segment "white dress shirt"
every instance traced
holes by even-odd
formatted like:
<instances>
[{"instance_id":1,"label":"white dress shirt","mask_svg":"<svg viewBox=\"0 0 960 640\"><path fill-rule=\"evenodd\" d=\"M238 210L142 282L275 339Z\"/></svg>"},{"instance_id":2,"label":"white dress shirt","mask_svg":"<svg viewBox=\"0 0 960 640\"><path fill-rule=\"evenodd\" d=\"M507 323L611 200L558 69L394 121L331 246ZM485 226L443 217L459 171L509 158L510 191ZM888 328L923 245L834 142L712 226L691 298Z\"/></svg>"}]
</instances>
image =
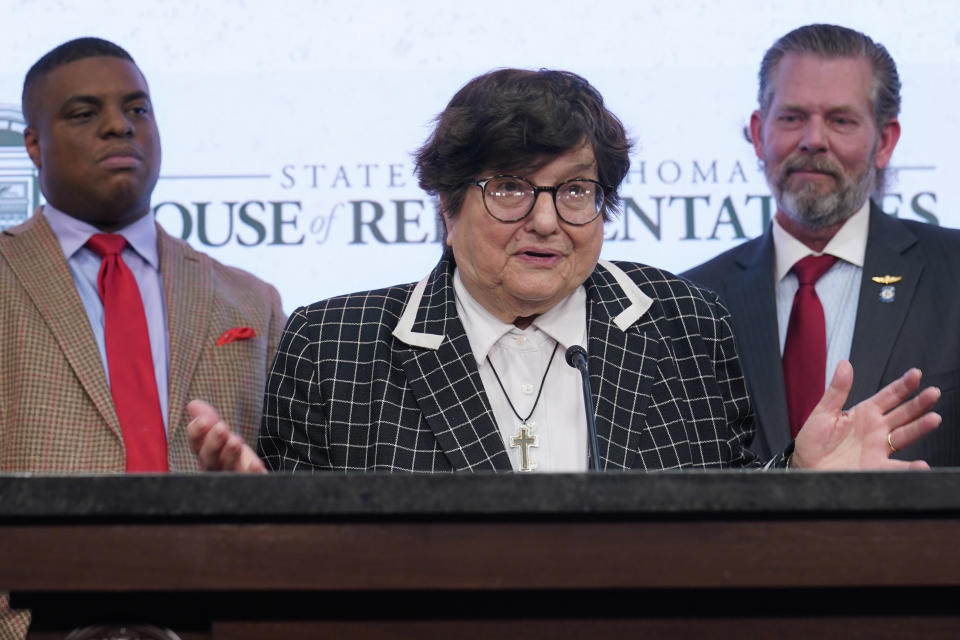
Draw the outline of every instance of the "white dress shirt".
<instances>
[{"instance_id":1,"label":"white dress shirt","mask_svg":"<svg viewBox=\"0 0 960 640\"><path fill-rule=\"evenodd\" d=\"M530 433L538 439L537 445L528 449L534 471L573 472L587 470L587 433L580 373L565 362L565 350L572 345L586 346L586 292L582 285L548 312L535 318L525 330L501 321L469 294L457 270L454 275L454 287L458 314L467 334L489 400L514 470L520 470L520 448L510 443L518 435L521 422L510 408L506 394L522 418L533 412L528 422ZM542 379L544 383L541 397L534 407ZM494 375L494 367L503 385L503 390ZM544 373L549 362L551 366L545 380Z\"/></svg>"}]
</instances>

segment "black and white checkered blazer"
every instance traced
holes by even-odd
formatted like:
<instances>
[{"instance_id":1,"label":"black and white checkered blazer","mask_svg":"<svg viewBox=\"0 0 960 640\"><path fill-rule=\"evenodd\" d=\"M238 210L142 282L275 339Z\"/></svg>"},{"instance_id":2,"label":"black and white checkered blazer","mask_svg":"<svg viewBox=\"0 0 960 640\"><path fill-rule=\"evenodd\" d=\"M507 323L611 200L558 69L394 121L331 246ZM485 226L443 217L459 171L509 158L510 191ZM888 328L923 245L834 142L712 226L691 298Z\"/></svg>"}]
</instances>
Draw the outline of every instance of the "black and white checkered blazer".
<instances>
[{"instance_id":1,"label":"black and white checkered blazer","mask_svg":"<svg viewBox=\"0 0 960 640\"><path fill-rule=\"evenodd\" d=\"M337 297L297 309L289 319L267 385L259 448L267 467L274 470L403 471L420 472L510 470L511 465L455 304L452 257L445 256L431 273L419 283ZM603 468L610 470L743 467L758 464L746 446L753 434L753 418L727 314L714 295L653 267L601 261L586 282L589 364Z\"/></svg>"}]
</instances>

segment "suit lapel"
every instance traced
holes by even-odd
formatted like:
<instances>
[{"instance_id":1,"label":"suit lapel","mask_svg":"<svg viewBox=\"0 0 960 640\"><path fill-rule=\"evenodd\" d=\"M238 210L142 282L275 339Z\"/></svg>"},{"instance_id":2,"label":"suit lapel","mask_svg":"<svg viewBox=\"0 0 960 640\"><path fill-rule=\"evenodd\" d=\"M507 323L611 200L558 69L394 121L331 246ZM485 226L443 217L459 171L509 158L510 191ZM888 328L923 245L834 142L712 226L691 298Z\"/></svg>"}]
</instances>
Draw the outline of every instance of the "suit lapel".
<instances>
[{"instance_id":1,"label":"suit lapel","mask_svg":"<svg viewBox=\"0 0 960 640\"><path fill-rule=\"evenodd\" d=\"M485 470L510 471L512 467L483 386L467 336L457 314L452 279L454 265L452 260L445 258L408 300L407 307L393 335L410 345L409 356L403 362L409 385L427 423L455 470Z\"/></svg>"},{"instance_id":2,"label":"suit lapel","mask_svg":"<svg viewBox=\"0 0 960 640\"><path fill-rule=\"evenodd\" d=\"M645 425L634 424L638 414L643 413L650 398L650 389L656 377L660 346L659 341L648 336L642 328L648 310L653 301L615 265L603 262L585 282L587 297L588 361L599 444L602 469L630 469L634 467L640 438ZM618 281L617 272L624 275Z\"/></svg>"},{"instance_id":3,"label":"suit lapel","mask_svg":"<svg viewBox=\"0 0 960 640\"><path fill-rule=\"evenodd\" d=\"M774 281L774 248L770 227L758 241L747 246L737 260L740 271L732 273L721 297L731 314L741 362L749 388L757 423L756 452L762 456L783 450L790 442L785 389L780 351Z\"/></svg>"},{"instance_id":4,"label":"suit lapel","mask_svg":"<svg viewBox=\"0 0 960 640\"><path fill-rule=\"evenodd\" d=\"M921 259L906 252L916 242L916 237L901 223L878 210L871 204L869 231L853 340L850 357L855 372L852 390L846 404L850 406L868 397L878 389L896 340L914 296L923 268ZM886 285L872 281L872 277L885 275L900 276L901 280L892 284L894 295L892 301L884 302L879 295Z\"/></svg>"},{"instance_id":5,"label":"suit lapel","mask_svg":"<svg viewBox=\"0 0 960 640\"><path fill-rule=\"evenodd\" d=\"M166 307L166 313L169 341L168 441L174 442L185 425L182 412L188 400L186 396L188 386L207 338L213 295L208 270L203 269L199 254L176 242L158 225L158 246Z\"/></svg>"},{"instance_id":6,"label":"suit lapel","mask_svg":"<svg viewBox=\"0 0 960 640\"><path fill-rule=\"evenodd\" d=\"M17 235L16 243L0 243L0 249L14 273L38 310L84 390L89 396L106 423L118 438L122 437L99 351L87 316L60 246L39 208L32 218L18 227L3 232L8 235Z\"/></svg>"}]
</instances>

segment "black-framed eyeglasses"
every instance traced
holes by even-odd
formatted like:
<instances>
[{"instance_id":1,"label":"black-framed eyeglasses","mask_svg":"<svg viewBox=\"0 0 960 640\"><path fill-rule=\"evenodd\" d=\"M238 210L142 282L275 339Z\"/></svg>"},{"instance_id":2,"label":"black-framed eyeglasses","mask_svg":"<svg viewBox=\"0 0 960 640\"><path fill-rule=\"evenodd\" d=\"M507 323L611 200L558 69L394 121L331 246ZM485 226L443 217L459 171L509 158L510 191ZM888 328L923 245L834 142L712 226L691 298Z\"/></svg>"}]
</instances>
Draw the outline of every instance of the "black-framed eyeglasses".
<instances>
[{"instance_id":1,"label":"black-framed eyeglasses","mask_svg":"<svg viewBox=\"0 0 960 640\"><path fill-rule=\"evenodd\" d=\"M499 175L487 178L482 178L470 183L481 188L484 205L488 214L501 222L510 223L520 221L530 214L540 193L546 192L551 193L557 216L567 224L579 226L588 224L597 218L602 211L605 197L603 186L595 180L579 178L568 180L552 187L536 186L523 178L507 175Z\"/></svg>"}]
</instances>

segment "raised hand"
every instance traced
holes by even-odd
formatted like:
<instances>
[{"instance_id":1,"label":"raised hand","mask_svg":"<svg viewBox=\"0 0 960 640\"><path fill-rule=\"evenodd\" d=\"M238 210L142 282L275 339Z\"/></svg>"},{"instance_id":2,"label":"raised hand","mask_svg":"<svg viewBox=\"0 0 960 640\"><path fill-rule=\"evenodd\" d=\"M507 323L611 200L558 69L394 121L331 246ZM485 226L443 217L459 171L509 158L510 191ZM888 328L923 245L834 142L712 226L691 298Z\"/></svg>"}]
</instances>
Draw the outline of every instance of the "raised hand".
<instances>
[{"instance_id":1,"label":"raised hand","mask_svg":"<svg viewBox=\"0 0 960 640\"><path fill-rule=\"evenodd\" d=\"M918 369L910 369L902 376L859 404L846 411L842 409L851 388L854 373L849 361L842 361L838 365L828 388L797 436L791 467L825 470L830 469L929 469L927 463L921 460L909 461L894 460L889 457L894 451L905 448L939 426L942 417L930 410L940 397L940 389L930 386L911 398L909 397L919 388L921 373Z\"/></svg>"}]
</instances>

